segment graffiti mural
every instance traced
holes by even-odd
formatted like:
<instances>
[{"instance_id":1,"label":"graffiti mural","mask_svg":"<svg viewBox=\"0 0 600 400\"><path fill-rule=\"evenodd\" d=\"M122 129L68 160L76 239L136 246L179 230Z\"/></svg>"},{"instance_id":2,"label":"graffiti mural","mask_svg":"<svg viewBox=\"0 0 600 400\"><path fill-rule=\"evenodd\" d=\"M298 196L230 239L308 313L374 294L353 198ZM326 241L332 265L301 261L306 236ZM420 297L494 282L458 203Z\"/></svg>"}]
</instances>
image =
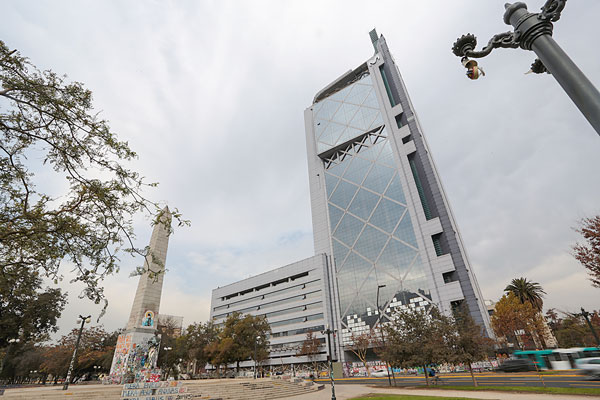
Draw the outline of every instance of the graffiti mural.
<instances>
[{"instance_id":1,"label":"graffiti mural","mask_svg":"<svg viewBox=\"0 0 600 400\"><path fill-rule=\"evenodd\" d=\"M118 339L110 375L106 379L107 383L115 383L120 384L129 382L148 381L147 379L155 379L156 373L156 366L161 337L156 333L134 332L126 334L120 335Z\"/></svg>"}]
</instances>

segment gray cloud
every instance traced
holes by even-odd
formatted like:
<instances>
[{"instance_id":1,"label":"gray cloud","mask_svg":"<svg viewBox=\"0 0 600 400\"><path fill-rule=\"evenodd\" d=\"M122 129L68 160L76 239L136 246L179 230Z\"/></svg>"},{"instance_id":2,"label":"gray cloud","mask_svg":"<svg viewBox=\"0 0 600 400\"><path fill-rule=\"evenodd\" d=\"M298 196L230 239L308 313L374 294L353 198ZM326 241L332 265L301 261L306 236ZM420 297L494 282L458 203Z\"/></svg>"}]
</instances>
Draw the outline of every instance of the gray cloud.
<instances>
[{"instance_id":1,"label":"gray cloud","mask_svg":"<svg viewBox=\"0 0 600 400\"><path fill-rule=\"evenodd\" d=\"M454 39L465 32L475 32L483 45L492 34L508 30L502 21L502 2L431 1L339 2L111 2L73 1L28 3L8 0L3 6L2 39L43 68L49 68L83 82L95 93L95 104L123 140L127 140L141 157L131 166L162 185L148 194L181 208L193 223L192 228L179 230L171 238L162 312L184 315L186 323L207 318L210 289L312 255L311 225L304 137L303 114L315 92L347 70L360 64L373 52L367 32L374 26L385 35L401 71L426 134L485 298L497 299L510 279L522 275L541 283L548 290L546 305L566 309L599 307L597 290L589 286L583 268L568 254L578 235L571 229L581 217L599 213L599 138L551 76L524 75L535 56L522 50L498 50L480 62L488 76L475 82L467 80L458 59L449 51ZM600 3L585 1L569 3L555 29L555 38L599 87L600 64L590 39L599 36L594 16L600 14ZM137 282L127 275L141 261L124 257L122 271L105 282L111 306L103 322L109 329L124 326ZM97 309L74 296L78 289L62 284L71 292L71 301L61 321L61 333L72 327L75 313ZM147 244L150 234L149 221L140 216L136 221L139 245ZM529 1L531 11L541 7L542 1Z\"/></svg>"}]
</instances>

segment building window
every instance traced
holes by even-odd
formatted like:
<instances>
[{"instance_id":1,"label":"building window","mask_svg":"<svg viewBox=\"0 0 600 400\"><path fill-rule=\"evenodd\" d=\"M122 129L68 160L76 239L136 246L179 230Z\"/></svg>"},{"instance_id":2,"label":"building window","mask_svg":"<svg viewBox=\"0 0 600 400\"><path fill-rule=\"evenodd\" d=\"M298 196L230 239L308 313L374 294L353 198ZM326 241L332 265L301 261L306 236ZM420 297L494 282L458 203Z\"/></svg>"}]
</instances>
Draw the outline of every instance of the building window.
<instances>
[{"instance_id":1,"label":"building window","mask_svg":"<svg viewBox=\"0 0 600 400\"><path fill-rule=\"evenodd\" d=\"M380 66L380 71L385 88L391 105L393 108L396 104L396 102L394 98L384 69L382 64L382 66Z\"/></svg>"},{"instance_id":2,"label":"building window","mask_svg":"<svg viewBox=\"0 0 600 400\"><path fill-rule=\"evenodd\" d=\"M451 272L446 272L442 274L444 282L445 283L447 284L458 280L457 272L455 271L449 271Z\"/></svg>"},{"instance_id":3,"label":"building window","mask_svg":"<svg viewBox=\"0 0 600 400\"><path fill-rule=\"evenodd\" d=\"M432 238L433 243L435 250L437 256L440 256L444 254L441 243L441 237L442 233L438 233L440 234L433 235Z\"/></svg>"},{"instance_id":4,"label":"building window","mask_svg":"<svg viewBox=\"0 0 600 400\"><path fill-rule=\"evenodd\" d=\"M425 193L424 189L422 185L421 180L418 173L414 157L409 157L409 162L415 183L417 187L418 193L426 219L429 220L433 218Z\"/></svg>"},{"instance_id":5,"label":"building window","mask_svg":"<svg viewBox=\"0 0 600 400\"><path fill-rule=\"evenodd\" d=\"M402 122L403 113L401 113L397 115L396 114L395 119L396 123L398 128L402 128L403 125L404 127L403 120Z\"/></svg>"},{"instance_id":6,"label":"building window","mask_svg":"<svg viewBox=\"0 0 600 400\"><path fill-rule=\"evenodd\" d=\"M464 300L457 300L455 301L451 301L451 303L450 303L453 314L455 314L458 312L460 312L463 306L464 302Z\"/></svg>"}]
</instances>

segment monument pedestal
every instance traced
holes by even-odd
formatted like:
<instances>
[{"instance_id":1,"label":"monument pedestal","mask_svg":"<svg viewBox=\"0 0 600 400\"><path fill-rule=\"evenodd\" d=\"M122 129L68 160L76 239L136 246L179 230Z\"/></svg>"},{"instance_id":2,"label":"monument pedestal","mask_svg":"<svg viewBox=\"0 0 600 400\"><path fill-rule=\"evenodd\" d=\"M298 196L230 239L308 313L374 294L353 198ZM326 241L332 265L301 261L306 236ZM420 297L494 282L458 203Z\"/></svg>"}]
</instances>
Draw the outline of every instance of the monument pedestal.
<instances>
[{"instance_id":1,"label":"monument pedestal","mask_svg":"<svg viewBox=\"0 0 600 400\"><path fill-rule=\"evenodd\" d=\"M161 338L155 329L136 328L132 331L119 335L109 377L110 383L119 384L134 382L152 381L160 377L160 371L156 367Z\"/></svg>"}]
</instances>

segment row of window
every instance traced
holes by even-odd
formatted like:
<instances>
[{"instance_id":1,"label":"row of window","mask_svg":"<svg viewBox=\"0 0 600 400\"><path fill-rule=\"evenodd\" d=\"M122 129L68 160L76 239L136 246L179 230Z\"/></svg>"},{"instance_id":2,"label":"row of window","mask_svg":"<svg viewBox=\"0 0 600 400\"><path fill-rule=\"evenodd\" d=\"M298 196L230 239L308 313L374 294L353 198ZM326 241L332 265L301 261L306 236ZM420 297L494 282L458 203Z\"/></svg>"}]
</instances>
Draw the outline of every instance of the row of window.
<instances>
[{"instance_id":1,"label":"row of window","mask_svg":"<svg viewBox=\"0 0 600 400\"><path fill-rule=\"evenodd\" d=\"M272 352L273 351L297 351L301 349L303 345L304 341L297 341L295 342L276 344L269 346L269 350ZM326 343L324 338L319 338L321 339L317 339L317 340L321 345Z\"/></svg>"},{"instance_id":2,"label":"row of window","mask_svg":"<svg viewBox=\"0 0 600 400\"><path fill-rule=\"evenodd\" d=\"M298 285L266 294L249 298L244 300L234 302L216 307L213 308L214 313L215 312L223 310L228 309L233 306L237 306L250 303L258 300L262 300L275 297L298 290L307 289L318 287L322 284L320 280L313 281Z\"/></svg>"},{"instance_id":3,"label":"row of window","mask_svg":"<svg viewBox=\"0 0 600 400\"><path fill-rule=\"evenodd\" d=\"M309 310L320 309L322 308L322 302L316 302L318 303L309 304L290 308L265 314L266 317L269 318L297 312Z\"/></svg>"},{"instance_id":4,"label":"row of window","mask_svg":"<svg viewBox=\"0 0 600 400\"><path fill-rule=\"evenodd\" d=\"M281 332L273 333L270 336L274 338L305 334L309 332L319 332L324 330L325 329L324 325L318 325L320 326L315 326L296 329Z\"/></svg>"},{"instance_id":5,"label":"row of window","mask_svg":"<svg viewBox=\"0 0 600 400\"><path fill-rule=\"evenodd\" d=\"M251 307L237 311L241 313L247 313L253 311L262 310L266 308L278 307L286 304L303 300L307 300L316 298L321 296L321 292L322 291L318 290L313 292L301 295L294 296L276 301L256 306ZM229 316L233 312L228 312L212 316L214 320L222 318Z\"/></svg>"},{"instance_id":6,"label":"row of window","mask_svg":"<svg viewBox=\"0 0 600 400\"><path fill-rule=\"evenodd\" d=\"M277 286L277 285L290 282L300 278L308 276L309 272L303 272L303 273L295 275L291 277L284 278L267 284L265 284L252 288L225 296L220 299L224 301L238 296L242 296L249 293L261 290L267 288Z\"/></svg>"},{"instance_id":7,"label":"row of window","mask_svg":"<svg viewBox=\"0 0 600 400\"><path fill-rule=\"evenodd\" d=\"M286 320L270 323L270 327L272 328L276 328L276 327L299 323L311 321L322 319L324 317L322 313L318 313L320 314L315 314Z\"/></svg>"}]
</instances>

